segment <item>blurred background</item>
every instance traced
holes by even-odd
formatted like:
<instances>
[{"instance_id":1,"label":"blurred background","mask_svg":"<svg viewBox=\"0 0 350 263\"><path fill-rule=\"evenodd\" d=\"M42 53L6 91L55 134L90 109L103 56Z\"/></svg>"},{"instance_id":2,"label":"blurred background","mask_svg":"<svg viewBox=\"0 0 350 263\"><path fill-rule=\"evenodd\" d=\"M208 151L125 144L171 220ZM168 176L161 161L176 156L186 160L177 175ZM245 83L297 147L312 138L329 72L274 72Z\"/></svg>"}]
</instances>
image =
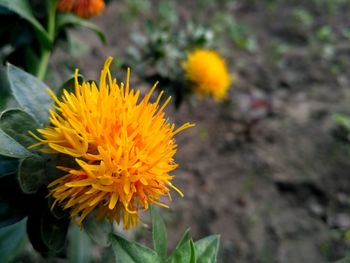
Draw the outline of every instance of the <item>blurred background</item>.
<instances>
[{"instance_id":1,"label":"blurred background","mask_svg":"<svg viewBox=\"0 0 350 263\"><path fill-rule=\"evenodd\" d=\"M145 47L152 41L160 48L159 61L165 61L178 46L168 39L185 30L190 35L197 34L202 41L209 41L225 59L235 79L225 101L221 103L205 98L183 102L177 109L171 104L167 110L171 119L179 124L189 121L196 124L195 128L189 129L177 136L179 148L176 159L179 164L174 182L185 194L184 199L174 194L171 209L161 211L168 227L169 247L173 248L183 231L190 226L194 240L210 234L221 234L220 262L234 263L269 263L332 262L345 256L349 250L350 240L350 181L349 174L350 168L349 121L346 114L350 114L350 0L222 0L218 1L202 0L182 1L118 0L110 2L102 15L92 19L106 33L107 45L101 44L97 36L86 30L69 30L69 44L55 50L50 63L51 70L47 78L53 86L61 80L70 77L75 67L79 67L82 74L96 80L105 58L110 55L114 57L113 71L118 72L119 80L125 80L125 66L131 66L133 87L146 91L152 86L140 80L138 72L144 72L148 68L137 68ZM150 242L149 230L142 228L133 234L142 242ZM172 76L172 69L157 61L152 64L156 69L166 69L163 75ZM108 262L108 256L97 250L95 262ZM167 83L160 81L159 88L166 88Z\"/></svg>"}]
</instances>

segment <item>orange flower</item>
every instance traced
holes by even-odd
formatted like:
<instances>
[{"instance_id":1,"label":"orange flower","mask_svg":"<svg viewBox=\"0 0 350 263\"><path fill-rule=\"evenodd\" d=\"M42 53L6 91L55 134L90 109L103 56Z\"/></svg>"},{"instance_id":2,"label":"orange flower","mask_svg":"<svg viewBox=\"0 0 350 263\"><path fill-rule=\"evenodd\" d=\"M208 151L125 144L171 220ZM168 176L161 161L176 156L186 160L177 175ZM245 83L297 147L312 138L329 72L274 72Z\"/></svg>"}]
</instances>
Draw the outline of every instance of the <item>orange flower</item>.
<instances>
[{"instance_id":1,"label":"orange flower","mask_svg":"<svg viewBox=\"0 0 350 263\"><path fill-rule=\"evenodd\" d=\"M105 5L104 0L59 0L58 5L57 7L59 11L64 12L72 12L79 16L84 18L88 18L99 15L104 9Z\"/></svg>"},{"instance_id":2,"label":"orange flower","mask_svg":"<svg viewBox=\"0 0 350 263\"><path fill-rule=\"evenodd\" d=\"M216 101L222 101L226 96L231 83L233 79L230 75L225 61L223 57L219 55L216 51L210 50L201 49L197 49L189 53L187 59L183 63L183 67L185 71L185 78L193 84L194 92L204 96L209 95L213 97Z\"/></svg>"},{"instance_id":3,"label":"orange flower","mask_svg":"<svg viewBox=\"0 0 350 263\"><path fill-rule=\"evenodd\" d=\"M138 210L143 209L148 209L150 203L168 207L160 201L161 196L170 196L169 187L182 194L171 182L173 176L169 174L177 167L173 157L176 152L177 147L174 137L177 133L194 125L187 123L176 129L174 124L170 124L163 111L170 98L161 106L159 104L162 94L152 103L148 102L155 87L139 102L140 92L129 89L129 72L127 76L126 86L117 84L116 79L112 79L109 69L112 58L108 58L101 73L99 84L85 82L80 85L77 80L78 72L76 71L75 93L65 91L60 101L51 91L51 95L56 103L56 111L51 111L50 126L37 131L44 137L40 138L32 134L40 142L32 146L47 145L41 150L48 153L61 153L74 160L76 165L72 167L57 167L68 174L52 182L49 186L51 194L56 200L54 204L58 203L65 209L70 209L71 217L77 217L79 225L89 213L96 209L99 218L107 217L111 221L115 220L119 223L122 217L125 229L137 225L138 219Z\"/></svg>"}]
</instances>

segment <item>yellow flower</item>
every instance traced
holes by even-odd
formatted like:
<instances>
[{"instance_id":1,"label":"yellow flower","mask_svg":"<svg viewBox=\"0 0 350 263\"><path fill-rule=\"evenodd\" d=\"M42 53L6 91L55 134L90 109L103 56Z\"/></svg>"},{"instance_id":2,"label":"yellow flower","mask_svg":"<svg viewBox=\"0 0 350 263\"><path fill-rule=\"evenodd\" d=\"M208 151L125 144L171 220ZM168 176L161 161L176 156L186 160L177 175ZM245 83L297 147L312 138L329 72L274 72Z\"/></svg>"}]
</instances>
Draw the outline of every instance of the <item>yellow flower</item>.
<instances>
[{"instance_id":1,"label":"yellow flower","mask_svg":"<svg viewBox=\"0 0 350 263\"><path fill-rule=\"evenodd\" d=\"M55 199L54 205L59 204L65 209L70 209L70 215L77 218L77 223L81 224L85 217L93 210L97 210L97 218L107 217L111 222L115 220L119 223L122 217L126 229L138 225L138 212L142 209L148 209L150 203L168 207L159 201L162 196L166 196L170 198L169 187L173 188L182 196L181 191L171 184L173 176L169 174L177 167L173 157L177 149L174 135L194 124L187 123L176 129L174 124L170 124L163 111L170 100L170 96L161 107L159 104L162 92L154 103L149 102L152 93L157 85L139 102L140 92L129 88L129 70L127 75L126 84L118 85L116 79L112 78L109 67L113 58L109 57L106 61L100 76L99 87L94 83L85 82L80 85L77 80L78 69L75 73L75 93L65 91L60 101L50 90L50 93L56 104L56 111L50 111L50 119L51 125L38 131L43 138L32 135L41 142L31 146L47 145L41 150L48 153L60 153L75 159L77 167L57 167L68 174L54 181L49 185L50 193Z\"/></svg>"},{"instance_id":2,"label":"yellow flower","mask_svg":"<svg viewBox=\"0 0 350 263\"><path fill-rule=\"evenodd\" d=\"M103 10L104 10L105 6L104 0L59 0L57 7L58 10L62 12L72 12L79 16L84 18L88 18L99 15Z\"/></svg>"},{"instance_id":3,"label":"yellow flower","mask_svg":"<svg viewBox=\"0 0 350 263\"><path fill-rule=\"evenodd\" d=\"M218 53L214 51L201 49L197 49L192 52L188 55L187 60L183 64L186 79L193 83L193 87L195 92L201 95L211 95L215 99L219 101L225 98L229 87L231 83L231 79L226 65L224 60Z\"/></svg>"}]
</instances>

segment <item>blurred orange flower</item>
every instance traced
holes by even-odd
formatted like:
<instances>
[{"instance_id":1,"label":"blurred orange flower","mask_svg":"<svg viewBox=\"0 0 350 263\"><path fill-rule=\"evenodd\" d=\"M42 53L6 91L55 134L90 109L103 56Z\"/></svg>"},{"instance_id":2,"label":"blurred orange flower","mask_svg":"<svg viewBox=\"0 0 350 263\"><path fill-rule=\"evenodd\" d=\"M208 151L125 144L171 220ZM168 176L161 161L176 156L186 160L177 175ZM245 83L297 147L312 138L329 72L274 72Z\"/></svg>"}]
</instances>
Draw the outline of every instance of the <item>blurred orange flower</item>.
<instances>
[{"instance_id":1,"label":"blurred orange flower","mask_svg":"<svg viewBox=\"0 0 350 263\"><path fill-rule=\"evenodd\" d=\"M208 95L212 96L216 100L220 101L225 98L231 83L234 78L230 75L225 61L223 57L219 55L216 51L210 50L200 49L196 49L188 54L187 59L183 63L183 67L185 71L185 75L186 79L192 83L194 92L204 96Z\"/></svg>"},{"instance_id":2,"label":"blurred orange flower","mask_svg":"<svg viewBox=\"0 0 350 263\"><path fill-rule=\"evenodd\" d=\"M105 6L104 0L59 0L58 5L57 7L59 11L64 12L72 12L79 16L84 18L88 18L99 15L99 14L104 10Z\"/></svg>"},{"instance_id":3,"label":"blurred orange flower","mask_svg":"<svg viewBox=\"0 0 350 263\"><path fill-rule=\"evenodd\" d=\"M75 93L64 91L64 95L59 100L51 91L51 95L56 103L55 107L56 111L50 111L50 119L51 125L38 131L43 138L32 135L41 142L31 146L47 145L42 151L48 153L60 153L75 160L76 165L72 167L57 167L68 174L52 182L49 186L51 195L55 198L54 205L59 204L65 209L70 209L71 216L76 217L79 225L89 213L96 209L98 218L108 217L110 221L116 220L119 224L122 218L126 229L138 225L138 210L148 209L150 203L168 207L159 201L162 196L170 196L170 188L183 195L171 182L173 176L169 174L177 167L173 157L177 150L177 146L174 136L181 131L194 125L187 123L176 129L174 124L170 124L163 111L170 98L160 107L162 92L154 103L148 102L155 87L139 102L140 92L129 88L129 72L125 84L118 85L116 79L112 79L109 67L113 58L108 58L101 73L99 85L87 82L79 84L77 78L79 72L75 72Z\"/></svg>"}]
</instances>

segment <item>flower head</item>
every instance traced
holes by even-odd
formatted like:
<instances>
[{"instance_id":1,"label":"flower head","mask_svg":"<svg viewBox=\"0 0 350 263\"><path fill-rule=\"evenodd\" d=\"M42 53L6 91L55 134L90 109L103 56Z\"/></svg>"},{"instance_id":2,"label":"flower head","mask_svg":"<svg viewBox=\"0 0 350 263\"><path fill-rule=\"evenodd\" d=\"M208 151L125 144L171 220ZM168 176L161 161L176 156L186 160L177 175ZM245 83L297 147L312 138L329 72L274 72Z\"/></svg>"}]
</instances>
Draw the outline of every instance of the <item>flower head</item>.
<instances>
[{"instance_id":1,"label":"flower head","mask_svg":"<svg viewBox=\"0 0 350 263\"><path fill-rule=\"evenodd\" d=\"M140 92L129 88L129 71L127 75L126 85L118 85L116 79L112 78L109 68L112 58L108 58L101 72L99 86L94 83L84 82L80 85L77 79L78 71L75 72L75 92L71 93L65 90L61 100L50 92L56 103L55 107L56 111L50 111L50 119L51 125L38 131L43 138L36 137L40 142L32 146L45 145L42 151L50 153L59 153L75 159L76 167L57 167L68 173L49 184L50 193L55 199L54 205L59 204L65 209L70 209L71 216L76 217L79 225L90 212L97 209L97 217L101 218L106 217L119 223L122 217L125 229L137 225L138 219L138 213L140 209L148 209L150 203L165 206L159 199L163 196L170 196L169 187L182 194L171 182L173 176L169 174L177 167L173 157L176 152L177 147L174 137L177 133L194 125L187 123L176 129L174 124L170 124L163 111L170 98L160 107L161 93L153 104L149 101L156 84L152 89L143 99L139 101Z\"/></svg>"},{"instance_id":2,"label":"flower head","mask_svg":"<svg viewBox=\"0 0 350 263\"><path fill-rule=\"evenodd\" d=\"M201 49L197 49L190 53L189 54L186 61L184 61L183 66L185 71L185 75L186 79L193 83L193 87L195 92L202 95L211 95L214 99L221 100L225 98L226 94L231 82L230 76L226 65L224 60L218 53L214 51Z\"/></svg>"},{"instance_id":3,"label":"flower head","mask_svg":"<svg viewBox=\"0 0 350 263\"><path fill-rule=\"evenodd\" d=\"M59 0L58 5L57 7L59 11L64 12L72 12L79 16L84 18L88 18L99 15L104 9L105 5L104 0Z\"/></svg>"}]
</instances>

